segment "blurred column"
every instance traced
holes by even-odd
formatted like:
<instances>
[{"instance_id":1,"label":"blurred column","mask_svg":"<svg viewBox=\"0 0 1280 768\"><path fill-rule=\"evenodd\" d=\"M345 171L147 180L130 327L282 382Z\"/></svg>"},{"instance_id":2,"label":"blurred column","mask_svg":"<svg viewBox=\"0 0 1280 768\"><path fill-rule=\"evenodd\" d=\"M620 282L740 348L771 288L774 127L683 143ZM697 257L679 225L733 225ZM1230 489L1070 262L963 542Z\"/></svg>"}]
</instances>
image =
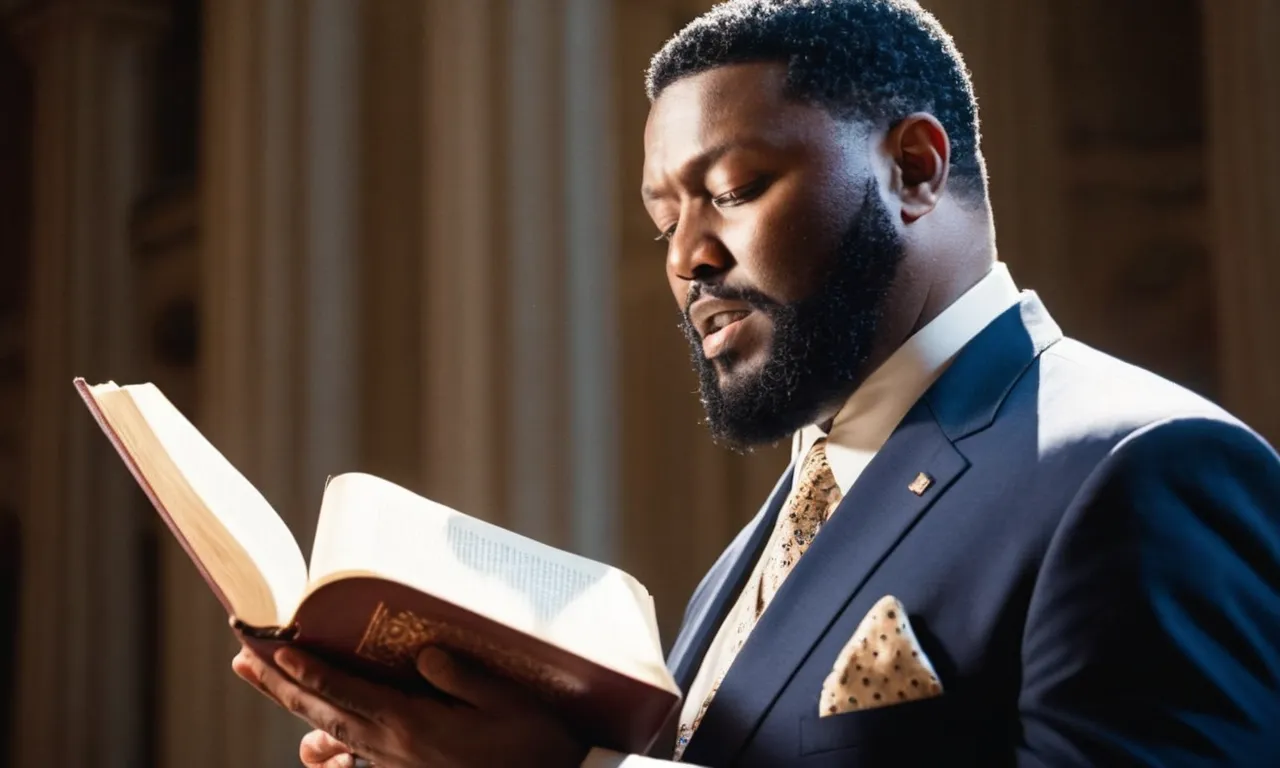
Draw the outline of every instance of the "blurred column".
<instances>
[{"instance_id":1,"label":"blurred column","mask_svg":"<svg viewBox=\"0 0 1280 768\"><path fill-rule=\"evenodd\" d=\"M500 11L491 0L432 0L426 4L423 75L426 146L423 156L424 204L422 223L425 246L420 295L423 301L421 355L425 363L423 429L425 494L481 518L498 519L503 475L501 450L508 436L499 426L502 414L497 402L506 388L520 380L508 369L499 381L502 288L496 262L502 216L494 178L499 153L496 102L499 93L494 61L498 54L492 20Z\"/></svg>"},{"instance_id":2,"label":"blurred column","mask_svg":"<svg viewBox=\"0 0 1280 768\"><path fill-rule=\"evenodd\" d=\"M358 313L354 258L358 212L355 203L357 102L354 85L358 35L357 8L343 0L229 0L206 4L205 90L202 175L202 315L200 423L214 444L259 488L287 522L307 553L326 475L349 470L357 448L355 435ZM284 765L296 762L297 740L304 728L233 676L228 665L235 646L222 616L180 552L170 549L167 687L163 704L169 719L163 756L173 766Z\"/></svg>"},{"instance_id":3,"label":"blurred column","mask_svg":"<svg viewBox=\"0 0 1280 768\"><path fill-rule=\"evenodd\" d=\"M1280 192L1273 181L1280 175L1280 148L1275 140L1280 133L1280 51L1274 43L1275 32L1280 29L1280 5L1272 0L1213 1L1204 3L1209 117L1209 165L1217 284L1218 334L1220 348L1219 390L1222 403L1274 443L1280 445L1280 346L1277 337L1280 327L1280 231Z\"/></svg>"},{"instance_id":4,"label":"blurred column","mask_svg":"<svg viewBox=\"0 0 1280 768\"><path fill-rule=\"evenodd\" d=\"M1049 0L922 0L922 5L935 14L955 40L972 74L980 107L981 147L987 161L999 256L1010 268L1020 287L1037 290L1051 306L1067 311L1072 303L1065 234L1064 187L1053 74Z\"/></svg>"},{"instance_id":5,"label":"blurred column","mask_svg":"<svg viewBox=\"0 0 1280 768\"><path fill-rule=\"evenodd\" d=\"M69 1L40 4L15 20L13 30L30 55L35 81L35 123L31 301L28 312L28 474L23 519L23 585L16 742L12 763L21 768L55 765L135 766L143 755L138 717L142 709L139 615L138 528L143 523L137 490L70 387L73 376L126 381L138 371L133 347L139 330L133 310L135 276L129 253L128 221L144 175L146 54L163 21L146 3Z\"/></svg>"},{"instance_id":6,"label":"blurred column","mask_svg":"<svg viewBox=\"0 0 1280 768\"><path fill-rule=\"evenodd\" d=\"M361 461L368 471L423 493L424 467L422 446L426 436L422 415L428 404L423 385L425 371L422 341L426 329L420 319L424 306L423 296L424 180L423 154L427 143L424 130L423 50L425 2L367 2L358 4L362 13L361 100L361 251L360 275L362 340L359 370L365 383L361 399Z\"/></svg>"},{"instance_id":7,"label":"blurred column","mask_svg":"<svg viewBox=\"0 0 1280 768\"><path fill-rule=\"evenodd\" d=\"M307 201L303 225L304 261L300 268L305 294L305 333L306 367L295 383L306 387L304 426L300 438L302 483L298 540L310 543L327 476L351 470L358 452L360 311L359 302L360 275L369 254L359 254L360 108L360 5L349 0L308 0L288 4L295 14L306 8L307 38L302 146L306 151L301 181Z\"/></svg>"},{"instance_id":8,"label":"blurred column","mask_svg":"<svg viewBox=\"0 0 1280 768\"><path fill-rule=\"evenodd\" d=\"M561 43L558 3L548 0L508 3L509 12L504 32L507 38L505 125L500 136L509 171L504 211L506 276L500 289L506 295L509 348L505 377L510 383L505 398L509 426L503 459L510 489L510 526L541 540L566 545L571 541L564 514L568 509L568 480L573 470L569 455L569 431L563 427L568 405L567 355L561 331L566 321L566 260L563 247L564 226L563 213L564 177L560 165L564 150L559 106L563 99L562 82L557 78Z\"/></svg>"},{"instance_id":9,"label":"blurred column","mask_svg":"<svg viewBox=\"0 0 1280 768\"><path fill-rule=\"evenodd\" d=\"M423 416L424 471L428 494L473 514L495 520L535 537L601 558L613 557L618 431L615 359L617 232L612 218L616 193L615 140L611 126L613 77L611 3L544 0L458 2L435 0L427 4L424 82L427 145L424 154L423 356L428 403Z\"/></svg>"},{"instance_id":10,"label":"blurred column","mask_svg":"<svg viewBox=\"0 0 1280 768\"><path fill-rule=\"evenodd\" d=\"M571 487L572 546L577 552L606 561L617 560L616 537L621 511L618 491L621 417L617 367L621 358L619 289L615 279L620 258L619 225L616 216L617 178L617 143L612 3L595 0L567 0L564 7L565 141L567 275L568 279L569 421L573 475Z\"/></svg>"}]
</instances>

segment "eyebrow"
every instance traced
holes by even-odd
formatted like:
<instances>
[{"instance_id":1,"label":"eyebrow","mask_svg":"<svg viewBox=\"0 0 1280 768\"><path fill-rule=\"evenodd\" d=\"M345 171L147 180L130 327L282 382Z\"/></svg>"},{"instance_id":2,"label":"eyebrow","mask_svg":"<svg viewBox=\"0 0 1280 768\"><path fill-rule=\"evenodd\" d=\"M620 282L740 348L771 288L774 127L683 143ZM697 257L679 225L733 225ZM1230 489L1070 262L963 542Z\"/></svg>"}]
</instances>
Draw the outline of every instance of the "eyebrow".
<instances>
[{"instance_id":1,"label":"eyebrow","mask_svg":"<svg viewBox=\"0 0 1280 768\"><path fill-rule=\"evenodd\" d=\"M685 162L681 170L682 175L702 173L726 154L736 150L759 147L767 143L757 140L747 140L731 138L704 150ZM647 204L664 196L656 189L646 184L641 189L642 198Z\"/></svg>"}]
</instances>

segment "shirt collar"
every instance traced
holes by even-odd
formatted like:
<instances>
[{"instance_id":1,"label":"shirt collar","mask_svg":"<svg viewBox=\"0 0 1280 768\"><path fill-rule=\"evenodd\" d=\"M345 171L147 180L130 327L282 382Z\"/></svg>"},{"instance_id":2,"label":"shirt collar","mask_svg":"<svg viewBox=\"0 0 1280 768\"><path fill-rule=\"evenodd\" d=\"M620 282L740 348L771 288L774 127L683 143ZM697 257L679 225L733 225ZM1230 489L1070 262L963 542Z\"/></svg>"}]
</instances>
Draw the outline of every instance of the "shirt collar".
<instances>
[{"instance_id":1,"label":"shirt collar","mask_svg":"<svg viewBox=\"0 0 1280 768\"><path fill-rule=\"evenodd\" d=\"M798 431L793 439L792 456L797 466L818 438L828 436L827 455L840 491L847 493L855 480L913 405L928 389L955 356L990 323L1019 300L1019 292L1005 264L997 261L986 275L936 317L913 335L864 381L836 414L829 434L814 424Z\"/></svg>"}]
</instances>

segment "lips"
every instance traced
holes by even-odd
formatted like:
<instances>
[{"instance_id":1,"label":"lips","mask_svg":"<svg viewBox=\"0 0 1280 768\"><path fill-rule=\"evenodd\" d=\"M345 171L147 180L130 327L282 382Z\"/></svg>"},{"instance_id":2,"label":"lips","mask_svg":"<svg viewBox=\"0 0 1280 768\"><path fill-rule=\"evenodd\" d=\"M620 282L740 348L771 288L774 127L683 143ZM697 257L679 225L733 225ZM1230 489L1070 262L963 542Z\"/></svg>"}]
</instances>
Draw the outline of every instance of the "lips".
<instances>
[{"instance_id":1,"label":"lips","mask_svg":"<svg viewBox=\"0 0 1280 768\"><path fill-rule=\"evenodd\" d=\"M700 336L704 339L743 319L751 313L752 309L750 304L740 301L708 297L698 299L688 309L690 319Z\"/></svg>"},{"instance_id":2,"label":"lips","mask_svg":"<svg viewBox=\"0 0 1280 768\"><path fill-rule=\"evenodd\" d=\"M708 333L713 333L721 330L733 323L745 318L751 313L747 310L736 310L720 312L710 317L708 324Z\"/></svg>"},{"instance_id":3,"label":"lips","mask_svg":"<svg viewBox=\"0 0 1280 768\"><path fill-rule=\"evenodd\" d=\"M727 317L727 324L723 324L719 329L712 332L703 338L702 347L704 356L709 360L715 359L728 349L732 347L746 324L746 319L751 313L732 313L734 317ZM731 313L722 313L719 317L724 318Z\"/></svg>"},{"instance_id":4,"label":"lips","mask_svg":"<svg viewBox=\"0 0 1280 768\"><path fill-rule=\"evenodd\" d=\"M702 339L703 354L708 359L713 359L731 346L734 339L743 327L743 321L752 315L753 309L747 302L706 297L697 300L689 308L689 318Z\"/></svg>"}]
</instances>

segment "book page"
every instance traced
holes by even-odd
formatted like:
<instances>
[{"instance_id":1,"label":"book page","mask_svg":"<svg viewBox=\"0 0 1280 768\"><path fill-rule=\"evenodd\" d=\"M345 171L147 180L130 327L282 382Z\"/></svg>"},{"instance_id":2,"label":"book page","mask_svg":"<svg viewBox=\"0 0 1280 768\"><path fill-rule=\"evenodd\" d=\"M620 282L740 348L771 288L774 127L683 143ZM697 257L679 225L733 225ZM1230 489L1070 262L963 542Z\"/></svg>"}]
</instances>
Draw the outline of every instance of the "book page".
<instances>
[{"instance_id":1,"label":"book page","mask_svg":"<svg viewBox=\"0 0 1280 768\"><path fill-rule=\"evenodd\" d=\"M292 616L306 588L306 564L290 530L259 492L155 386L148 384L118 388L111 384L91 388L95 400L163 505L162 511L181 532L196 559L227 597L237 618L257 627L280 626Z\"/></svg>"},{"instance_id":2,"label":"book page","mask_svg":"<svg viewBox=\"0 0 1280 768\"><path fill-rule=\"evenodd\" d=\"M612 567L562 551L457 512L376 477L350 473L333 478L327 487L311 560L311 589L345 575L372 575L396 581L543 640L596 663L651 684L675 690L656 637L652 603L646 591L632 577Z\"/></svg>"},{"instance_id":3,"label":"book page","mask_svg":"<svg viewBox=\"0 0 1280 768\"><path fill-rule=\"evenodd\" d=\"M482 574L501 574L502 581L527 597L536 625L545 626L554 621L570 603L605 574L596 569L577 568L560 561L547 559L492 535L467 519L459 517L450 521L446 529L452 553L463 566Z\"/></svg>"}]
</instances>

